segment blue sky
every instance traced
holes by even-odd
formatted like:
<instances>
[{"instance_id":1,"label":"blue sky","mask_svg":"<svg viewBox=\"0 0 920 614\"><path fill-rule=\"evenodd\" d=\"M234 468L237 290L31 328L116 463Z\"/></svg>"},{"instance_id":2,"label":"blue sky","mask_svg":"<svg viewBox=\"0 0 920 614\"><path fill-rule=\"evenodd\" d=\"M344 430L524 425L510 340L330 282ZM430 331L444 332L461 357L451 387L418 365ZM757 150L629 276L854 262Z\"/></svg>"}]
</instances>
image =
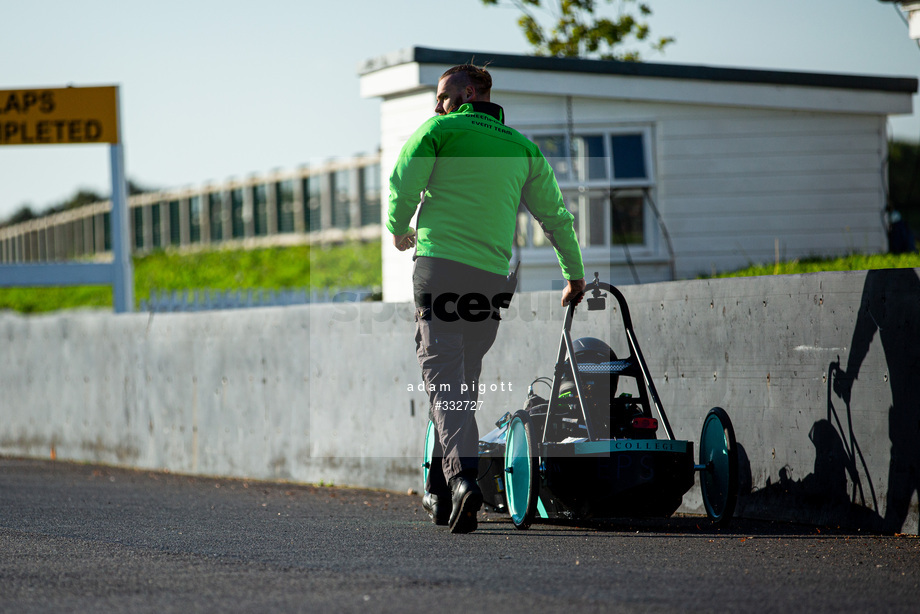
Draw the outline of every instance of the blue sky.
<instances>
[{"instance_id":1,"label":"blue sky","mask_svg":"<svg viewBox=\"0 0 920 614\"><path fill-rule=\"evenodd\" d=\"M530 49L517 29L515 9L483 6L479 0L338 0L263 0L259 2L199 0L140 2L132 0L54 0L10 3L3 9L4 33L0 40L0 89L110 84L120 84L122 124L128 176L145 186L168 188L205 183L375 150L379 141L379 102L359 98L357 64L363 60L412 45L464 50L527 53ZM651 62L920 77L920 48L908 36L907 27L890 4L867 0L647 0L655 13L650 20L653 35L677 38L664 54L644 54ZM108 149L104 146L0 146L0 218L5 218L25 203L39 211L63 200L82 186L107 194L109 187ZM892 119L890 128L898 138L920 140L920 113Z\"/></svg>"}]
</instances>

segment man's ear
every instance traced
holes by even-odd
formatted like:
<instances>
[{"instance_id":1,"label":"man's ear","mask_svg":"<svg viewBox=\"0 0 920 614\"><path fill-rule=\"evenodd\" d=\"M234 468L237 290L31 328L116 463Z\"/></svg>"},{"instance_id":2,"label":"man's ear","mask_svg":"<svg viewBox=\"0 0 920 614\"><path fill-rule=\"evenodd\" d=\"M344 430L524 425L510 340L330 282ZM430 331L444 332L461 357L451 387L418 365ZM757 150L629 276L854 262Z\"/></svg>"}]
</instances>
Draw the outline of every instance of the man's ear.
<instances>
[{"instance_id":1,"label":"man's ear","mask_svg":"<svg viewBox=\"0 0 920 614\"><path fill-rule=\"evenodd\" d=\"M476 90L472 85L468 85L465 89L466 99L463 101L466 102L475 99L476 94Z\"/></svg>"}]
</instances>

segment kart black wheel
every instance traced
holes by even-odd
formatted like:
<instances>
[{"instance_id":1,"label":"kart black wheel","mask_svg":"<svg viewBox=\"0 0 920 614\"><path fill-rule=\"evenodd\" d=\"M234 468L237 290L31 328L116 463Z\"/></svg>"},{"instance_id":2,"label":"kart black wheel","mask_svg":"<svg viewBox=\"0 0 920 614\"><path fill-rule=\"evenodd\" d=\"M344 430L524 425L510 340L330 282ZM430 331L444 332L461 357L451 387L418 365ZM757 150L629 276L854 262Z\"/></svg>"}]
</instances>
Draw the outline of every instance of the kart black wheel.
<instances>
[{"instance_id":1,"label":"kart black wheel","mask_svg":"<svg viewBox=\"0 0 920 614\"><path fill-rule=\"evenodd\" d=\"M532 421L529 414L523 411L518 411L513 416L507 430L504 464L505 492L507 509L516 528L525 529L529 527L533 520L537 511L539 483L538 457Z\"/></svg>"},{"instance_id":2,"label":"kart black wheel","mask_svg":"<svg viewBox=\"0 0 920 614\"><path fill-rule=\"evenodd\" d=\"M700 474L700 482L704 506L710 519L720 525L726 525L733 515L738 495L738 457L736 441L732 423L724 409L715 406L707 415L702 430L699 451L701 469Z\"/></svg>"},{"instance_id":3,"label":"kart black wheel","mask_svg":"<svg viewBox=\"0 0 920 614\"><path fill-rule=\"evenodd\" d=\"M435 441L436 434L433 421L429 420L425 439L423 460L422 469L422 485L421 492L426 492L428 481L428 476L431 464Z\"/></svg>"}]
</instances>

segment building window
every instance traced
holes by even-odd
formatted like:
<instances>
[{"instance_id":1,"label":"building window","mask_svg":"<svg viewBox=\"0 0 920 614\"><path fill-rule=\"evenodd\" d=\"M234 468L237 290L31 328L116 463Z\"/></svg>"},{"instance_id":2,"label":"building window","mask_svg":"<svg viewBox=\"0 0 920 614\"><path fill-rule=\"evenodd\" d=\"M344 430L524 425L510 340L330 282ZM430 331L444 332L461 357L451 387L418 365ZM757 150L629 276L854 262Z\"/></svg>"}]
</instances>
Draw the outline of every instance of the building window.
<instances>
[{"instance_id":1,"label":"building window","mask_svg":"<svg viewBox=\"0 0 920 614\"><path fill-rule=\"evenodd\" d=\"M212 192L207 194L208 219L210 226L210 242L218 242L223 240L223 222L222 199L221 193L217 192Z\"/></svg>"},{"instance_id":2,"label":"building window","mask_svg":"<svg viewBox=\"0 0 920 614\"><path fill-rule=\"evenodd\" d=\"M352 175L355 171L352 169L346 169L337 171L332 174L332 181L333 185L332 192L333 197L332 214L332 224L334 228L347 229L350 225L350 208L352 200Z\"/></svg>"},{"instance_id":3,"label":"building window","mask_svg":"<svg viewBox=\"0 0 920 614\"><path fill-rule=\"evenodd\" d=\"M381 172L379 164L371 164L362 168L363 178L362 184L363 188L361 214L361 225L381 224Z\"/></svg>"},{"instance_id":4,"label":"building window","mask_svg":"<svg viewBox=\"0 0 920 614\"><path fill-rule=\"evenodd\" d=\"M268 193L266 184L258 184L252 187L253 193L254 234L257 236L266 236L268 233Z\"/></svg>"},{"instance_id":5,"label":"building window","mask_svg":"<svg viewBox=\"0 0 920 614\"><path fill-rule=\"evenodd\" d=\"M159 202L151 204L152 234L152 248L159 248L163 247L162 239L161 218L161 207Z\"/></svg>"},{"instance_id":6,"label":"building window","mask_svg":"<svg viewBox=\"0 0 920 614\"><path fill-rule=\"evenodd\" d=\"M189 218L189 239L190 243L198 243L201 239L201 198L198 194L189 198L188 212Z\"/></svg>"},{"instance_id":7,"label":"building window","mask_svg":"<svg viewBox=\"0 0 920 614\"><path fill-rule=\"evenodd\" d=\"M180 223L180 205L179 201L175 200L169 202L168 208L169 210L169 243L175 246L179 245L181 232Z\"/></svg>"},{"instance_id":8,"label":"building window","mask_svg":"<svg viewBox=\"0 0 920 614\"><path fill-rule=\"evenodd\" d=\"M278 231L282 233L289 233L294 232L295 228L294 222L295 210L294 205L295 205L294 182L290 180L275 183L278 227Z\"/></svg>"},{"instance_id":9,"label":"building window","mask_svg":"<svg viewBox=\"0 0 920 614\"><path fill-rule=\"evenodd\" d=\"M323 175L315 174L303 179L303 192L305 201L304 206L304 217L305 231L309 232L321 230L321 187Z\"/></svg>"},{"instance_id":10,"label":"building window","mask_svg":"<svg viewBox=\"0 0 920 614\"><path fill-rule=\"evenodd\" d=\"M642 134L611 135L611 150L614 163L613 168L614 177L615 181L634 180L648 180L648 174L646 168L644 139Z\"/></svg>"},{"instance_id":11,"label":"building window","mask_svg":"<svg viewBox=\"0 0 920 614\"><path fill-rule=\"evenodd\" d=\"M245 234L244 209L244 197L242 188L230 189L231 219L231 228L232 238L243 238Z\"/></svg>"},{"instance_id":12,"label":"building window","mask_svg":"<svg viewBox=\"0 0 920 614\"><path fill-rule=\"evenodd\" d=\"M647 200L649 192L654 186L650 150L650 128L614 129L586 131L570 135L560 131L529 134L541 150L554 171L567 207L574 214L576 231L582 248L606 248L619 245L650 247L653 241L648 230L647 217ZM523 209L519 214L517 244L521 247L541 247L549 245L539 226Z\"/></svg>"},{"instance_id":13,"label":"building window","mask_svg":"<svg viewBox=\"0 0 920 614\"><path fill-rule=\"evenodd\" d=\"M145 247L144 242L143 211L141 207L136 207L131 210L133 221L135 244L135 249L142 249Z\"/></svg>"},{"instance_id":14,"label":"building window","mask_svg":"<svg viewBox=\"0 0 920 614\"><path fill-rule=\"evenodd\" d=\"M103 215L102 234L103 232L103 243L104 251L111 251L112 247L111 216L111 212L105 212Z\"/></svg>"}]
</instances>

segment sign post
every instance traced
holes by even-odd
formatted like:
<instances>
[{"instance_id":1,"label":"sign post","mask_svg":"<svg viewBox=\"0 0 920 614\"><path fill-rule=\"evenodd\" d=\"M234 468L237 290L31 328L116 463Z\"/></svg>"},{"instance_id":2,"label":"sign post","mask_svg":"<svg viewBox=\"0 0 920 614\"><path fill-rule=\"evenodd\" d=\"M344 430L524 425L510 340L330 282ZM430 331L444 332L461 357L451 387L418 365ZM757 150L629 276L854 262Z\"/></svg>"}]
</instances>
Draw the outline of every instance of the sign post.
<instances>
[{"instance_id":1,"label":"sign post","mask_svg":"<svg viewBox=\"0 0 920 614\"><path fill-rule=\"evenodd\" d=\"M101 144L109 144L111 173L111 204L110 227L113 258L112 263L61 263L0 265L0 287L25 286L66 286L90 284L112 284L115 313L133 312L133 272L130 253L127 196L119 111L119 94L117 86L96 87L41 88L16 90L0 90L0 145Z\"/></svg>"}]
</instances>

